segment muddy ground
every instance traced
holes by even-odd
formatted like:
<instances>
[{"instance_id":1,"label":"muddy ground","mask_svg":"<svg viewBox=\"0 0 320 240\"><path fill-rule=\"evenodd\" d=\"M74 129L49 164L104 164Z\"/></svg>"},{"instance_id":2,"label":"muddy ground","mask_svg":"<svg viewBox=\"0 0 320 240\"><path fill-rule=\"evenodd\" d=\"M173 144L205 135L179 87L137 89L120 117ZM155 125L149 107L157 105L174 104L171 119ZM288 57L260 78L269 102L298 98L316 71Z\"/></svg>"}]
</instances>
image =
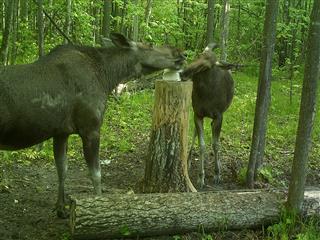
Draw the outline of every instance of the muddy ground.
<instances>
[{"instance_id":1,"label":"muddy ground","mask_svg":"<svg viewBox=\"0 0 320 240\"><path fill-rule=\"evenodd\" d=\"M53 161L37 159L30 164L21 163L17 164L0 162L0 240L35 240L66 240L70 237L68 225L68 220L57 219L54 207L57 196L57 176L55 167ZM147 144L143 144L131 152L120 155L107 164L102 165L102 184L104 193L124 193L131 191L137 192L139 183L143 177L144 171L144 158L146 154ZM83 159L70 159L69 163L68 176L66 182L66 188L67 194L92 193L93 189L87 173L87 169ZM235 174L238 169L235 163L240 160L228 158L228 156L224 155L223 168L223 184L218 187L222 189L235 189L242 188L237 182ZM259 239L259 233L254 233L246 232L244 233L228 233L223 235L222 239ZM198 234L188 234L181 239L201 239ZM160 239L174 239L171 237L167 236ZM194 173L191 180L195 181L195 175ZM208 179L212 179L212 174L209 174ZM207 169L212 169L211 164Z\"/></svg>"}]
</instances>

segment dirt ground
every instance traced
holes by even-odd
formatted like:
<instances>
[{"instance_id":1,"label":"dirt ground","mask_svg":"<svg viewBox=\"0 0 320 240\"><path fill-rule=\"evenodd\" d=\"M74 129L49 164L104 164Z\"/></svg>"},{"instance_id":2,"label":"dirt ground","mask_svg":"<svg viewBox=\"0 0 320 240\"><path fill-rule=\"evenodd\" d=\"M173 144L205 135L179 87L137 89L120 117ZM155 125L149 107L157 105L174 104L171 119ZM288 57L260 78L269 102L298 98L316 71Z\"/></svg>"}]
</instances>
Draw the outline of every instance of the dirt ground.
<instances>
[{"instance_id":1,"label":"dirt ground","mask_svg":"<svg viewBox=\"0 0 320 240\"><path fill-rule=\"evenodd\" d=\"M57 218L54 209L55 203L57 196L57 176L54 162L49 162L37 160L28 165L26 164L9 164L0 163L0 240L66 240L70 237L68 225L68 220L64 220ZM104 193L124 193L131 191L137 192L138 184L143 177L144 171L144 160L146 145L142 145L134 151L118 157L107 164L102 164L102 184ZM86 166L83 159L69 160L68 176L65 184L67 194L91 194L93 191L92 185L88 176ZM237 189L242 187L235 184L234 167L234 163L228 159L223 161L223 184L218 188L229 189ZM236 235L231 235L235 237L226 237L226 239L246 239ZM184 239L199 239L194 235L190 235ZM160 239L174 239L171 237L163 237ZM195 181L195 176L192 176L192 180ZM212 169L210 165L207 169ZM209 173L209 179L212 177Z\"/></svg>"}]
</instances>

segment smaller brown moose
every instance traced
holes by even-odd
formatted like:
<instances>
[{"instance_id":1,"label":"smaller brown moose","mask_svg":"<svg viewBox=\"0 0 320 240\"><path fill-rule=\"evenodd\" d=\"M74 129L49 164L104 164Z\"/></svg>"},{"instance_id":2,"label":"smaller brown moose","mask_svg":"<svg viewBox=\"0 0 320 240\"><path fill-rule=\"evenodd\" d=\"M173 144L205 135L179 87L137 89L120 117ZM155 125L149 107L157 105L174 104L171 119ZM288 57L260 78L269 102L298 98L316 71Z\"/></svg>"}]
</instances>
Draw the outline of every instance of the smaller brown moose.
<instances>
[{"instance_id":1,"label":"smaller brown moose","mask_svg":"<svg viewBox=\"0 0 320 240\"><path fill-rule=\"evenodd\" d=\"M214 179L214 183L219 183L221 167L219 152L219 138L221 130L223 118L223 114L229 107L232 101L234 93L234 82L229 69L237 65L225 63L222 64L218 62L215 55L212 50L218 46L214 43L210 43L205 49L200 56L183 71L181 75L183 80L191 78L193 82L192 103L194 114L195 132L192 140L192 144L189 156L189 168L191 164L191 155L196 135L198 136L200 151L200 171L198 181L201 188L203 188L205 181L205 172L204 168L205 158L205 149L204 134L203 119L207 117L212 119L211 127L212 129L212 144L215 162Z\"/></svg>"}]
</instances>

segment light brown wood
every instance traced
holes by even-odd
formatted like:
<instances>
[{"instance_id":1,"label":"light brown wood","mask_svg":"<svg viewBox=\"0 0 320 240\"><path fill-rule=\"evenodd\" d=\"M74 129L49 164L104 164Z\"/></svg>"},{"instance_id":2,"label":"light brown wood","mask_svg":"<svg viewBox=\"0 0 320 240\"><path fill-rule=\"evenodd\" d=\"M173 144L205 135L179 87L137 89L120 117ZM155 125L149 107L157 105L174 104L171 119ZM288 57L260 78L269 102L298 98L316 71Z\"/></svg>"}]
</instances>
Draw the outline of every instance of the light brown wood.
<instances>
[{"instance_id":1,"label":"light brown wood","mask_svg":"<svg viewBox=\"0 0 320 240\"><path fill-rule=\"evenodd\" d=\"M144 188L144 192L163 192L196 191L196 190L191 182L188 174L187 165L188 139L189 115L189 111L191 104L192 82L169 81L159 80L155 84L155 100L150 141L145 171Z\"/></svg>"}]
</instances>

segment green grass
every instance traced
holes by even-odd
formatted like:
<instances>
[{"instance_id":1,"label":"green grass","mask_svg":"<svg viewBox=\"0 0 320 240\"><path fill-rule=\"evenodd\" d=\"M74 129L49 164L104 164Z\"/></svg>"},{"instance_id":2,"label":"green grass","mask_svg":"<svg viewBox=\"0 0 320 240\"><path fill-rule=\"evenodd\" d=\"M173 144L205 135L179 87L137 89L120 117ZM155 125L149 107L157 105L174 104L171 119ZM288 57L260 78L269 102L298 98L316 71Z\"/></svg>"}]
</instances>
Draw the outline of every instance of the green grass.
<instances>
[{"instance_id":1,"label":"green grass","mask_svg":"<svg viewBox=\"0 0 320 240\"><path fill-rule=\"evenodd\" d=\"M272 82L272 100L270 108L266 144L265 165L261 172L262 178L276 187L286 187L288 183L288 177L291 169L299 111L301 84L301 79L294 79L293 98L292 104L289 100L290 83L285 80L276 80ZM109 97L107 110L101 132L101 158L113 159L118 156L134 151L139 152L144 150L136 143L148 142L151 126L153 102L154 104L153 90L145 90L133 94L124 92L117 101L114 97ZM244 178L246 165L249 157L253 124L258 78L241 73L236 73L234 77L236 85L235 96L232 104L224 116L221 138L222 155L240 162L242 168L238 173L239 179ZM293 224L286 217L280 223L269 228L264 234L266 239L320 239L317 222L301 222ZM35 161L40 160L50 163L53 159L51 139L44 144L42 151L37 151L33 148L10 152L0 151L0 159L9 163L13 161L23 164L30 164ZM320 154L320 121L318 111L315 120L313 135L313 142L309 162L309 170L316 172L320 170L320 163L318 159ZM77 161L82 161L82 145L78 136L71 136L69 142L68 157ZM210 120L205 120L205 137L208 149L210 149L211 135ZM193 123L192 114L190 114L190 141L193 131ZM203 235L203 239L216 239L210 235ZM286 238L285 234L291 234L290 238Z\"/></svg>"},{"instance_id":2,"label":"green grass","mask_svg":"<svg viewBox=\"0 0 320 240\"><path fill-rule=\"evenodd\" d=\"M148 141L151 126L153 102L153 90L145 90L133 94L127 93L122 94L117 101L114 97L109 97L108 106L101 133L101 155L111 158L120 153L124 154L137 148L136 142ZM293 154L298 118L301 87L301 79L296 79L294 83L293 94L293 101L290 105L289 98L289 93L290 85L288 81L282 80L277 80L272 82L272 99L270 107L266 145L266 164L272 167L265 170L265 174L270 175L269 178L276 177L281 177L282 173L289 173ZM258 79L243 73L237 73L234 76L236 86L234 100L230 107L224 115L224 119L221 136L221 145L224 152L232 158L239 159L244 168L249 157L254 115L257 85ZM42 159L53 160L52 153L51 140L45 143L42 151L36 151L32 148L26 150L9 152L1 151L0 158L5 161L15 161L27 164L38 159ZM314 126L313 137L313 143L311 151L309 165L311 169L319 169L320 162L317 160L320 153L320 122L319 117L316 117ZM76 159L81 158L82 153L80 140L78 136L71 136L69 142L69 147L68 156L72 159ZM207 144L207 148L211 149L210 145L211 141L211 132L210 119L205 120L205 139ZM191 108L190 111L190 126L189 131L191 140L193 129L193 118Z\"/></svg>"}]
</instances>

